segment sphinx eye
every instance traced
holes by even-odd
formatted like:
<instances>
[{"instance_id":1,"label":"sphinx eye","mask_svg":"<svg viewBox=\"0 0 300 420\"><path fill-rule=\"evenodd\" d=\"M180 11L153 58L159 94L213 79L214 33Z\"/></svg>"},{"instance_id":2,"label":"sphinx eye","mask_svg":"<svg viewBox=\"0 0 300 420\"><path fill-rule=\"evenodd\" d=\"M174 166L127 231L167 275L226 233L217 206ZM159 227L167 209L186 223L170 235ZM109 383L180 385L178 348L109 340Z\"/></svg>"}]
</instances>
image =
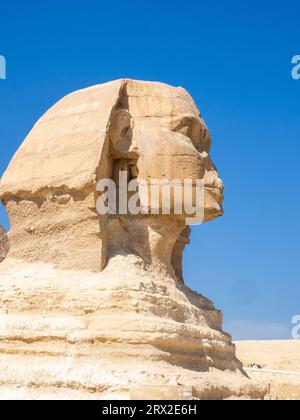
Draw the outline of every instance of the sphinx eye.
<instances>
[{"instance_id":1,"label":"sphinx eye","mask_svg":"<svg viewBox=\"0 0 300 420\"><path fill-rule=\"evenodd\" d=\"M173 131L178 132L188 137L190 137L192 133L194 121L193 118L187 117L182 118L179 123L178 121L173 129Z\"/></svg>"},{"instance_id":2,"label":"sphinx eye","mask_svg":"<svg viewBox=\"0 0 300 420\"><path fill-rule=\"evenodd\" d=\"M211 141L211 137L209 132L202 118L198 119L193 116L186 115L178 121L174 121L174 125L173 126L172 131L178 132L190 139L193 143L195 147L200 153L205 152L209 153L210 149Z\"/></svg>"},{"instance_id":3,"label":"sphinx eye","mask_svg":"<svg viewBox=\"0 0 300 420\"><path fill-rule=\"evenodd\" d=\"M202 125L200 121L195 118L191 117L184 117L175 127L174 131L178 132L191 139L196 149L200 152L206 151L206 143L205 139L207 130L204 124Z\"/></svg>"},{"instance_id":4,"label":"sphinx eye","mask_svg":"<svg viewBox=\"0 0 300 420\"><path fill-rule=\"evenodd\" d=\"M186 126L182 126L175 131L179 132L184 135L188 137L190 137L191 131L191 127L188 125L184 125Z\"/></svg>"}]
</instances>

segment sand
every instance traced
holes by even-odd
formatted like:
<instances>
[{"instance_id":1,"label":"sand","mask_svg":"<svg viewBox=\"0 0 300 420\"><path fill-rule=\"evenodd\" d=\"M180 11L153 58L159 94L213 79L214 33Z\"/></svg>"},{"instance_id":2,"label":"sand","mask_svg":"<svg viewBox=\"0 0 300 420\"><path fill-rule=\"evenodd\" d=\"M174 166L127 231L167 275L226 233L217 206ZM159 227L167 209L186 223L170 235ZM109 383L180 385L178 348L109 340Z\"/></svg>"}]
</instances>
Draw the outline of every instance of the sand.
<instances>
[{"instance_id":1,"label":"sand","mask_svg":"<svg viewBox=\"0 0 300 420\"><path fill-rule=\"evenodd\" d=\"M300 340L290 340L288 341L244 341L236 342L237 352L237 356L243 363L247 374L254 380L260 383L269 384L270 388L270 399L289 400L300 400ZM260 370L251 369L250 366L253 363L261 365L262 369Z\"/></svg>"},{"instance_id":2,"label":"sand","mask_svg":"<svg viewBox=\"0 0 300 420\"><path fill-rule=\"evenodd\" d=\"M300 340L288 340L286 341L244 341L236 342L238 358L242 361L245 367L249 367L251 363L256 363L261 365L266 369L290 371L295 371L300 373Z\"/></svg>"}]
</instances>

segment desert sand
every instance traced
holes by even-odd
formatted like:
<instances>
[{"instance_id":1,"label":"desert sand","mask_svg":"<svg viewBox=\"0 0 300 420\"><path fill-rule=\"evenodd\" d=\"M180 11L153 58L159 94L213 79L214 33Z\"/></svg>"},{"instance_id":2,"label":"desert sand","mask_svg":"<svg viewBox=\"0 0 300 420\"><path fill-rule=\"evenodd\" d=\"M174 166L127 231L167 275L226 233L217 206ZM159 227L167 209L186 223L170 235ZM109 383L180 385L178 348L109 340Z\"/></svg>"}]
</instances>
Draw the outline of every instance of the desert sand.
<instances>
[{"instance_id":1,"label":"desert sand","mask_svg":"<svg viewBox=\"0 0 300 420\"><path fill-rule=\"evenodd\" d=\"M289 340L285 341L244 341L236 342L237 356L243 363L247 373L251 379L264 384L268 384L270 388L270 399L296 400L300 400L300 340ZM259 365L263 368L260 370L249 368L254 363Z\"/></svg>"}]
</instances>

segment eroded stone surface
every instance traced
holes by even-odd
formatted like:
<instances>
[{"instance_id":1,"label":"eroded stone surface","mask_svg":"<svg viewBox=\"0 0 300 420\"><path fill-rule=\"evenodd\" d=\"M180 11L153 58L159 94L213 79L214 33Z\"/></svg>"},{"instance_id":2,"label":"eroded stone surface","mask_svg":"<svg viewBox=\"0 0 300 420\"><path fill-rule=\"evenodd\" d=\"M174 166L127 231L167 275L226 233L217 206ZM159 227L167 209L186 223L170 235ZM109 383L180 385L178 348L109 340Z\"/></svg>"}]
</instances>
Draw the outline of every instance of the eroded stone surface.
<instances>
[{"instance_id":1,"label":"eroded stone surface","mask_svg":"<svg viewBox=\"0 0 300 420\"><path fill-rule=\"evenodd\" d=\"M7 255L9 250L8 239L6 231L4 230L2 226L0 226L0 263L5 259Z\"/></svg>"},{"instance_id":2,"label":"eroded stone surface","mask_svg":"<svg viewBox=\"0 0 300 420\"><path fill-rule=\"evenodd\" d=\"M205 186L205 220L210 221L222 214L223 185L209 156L210 138L208 131L193 101L184 89L157 83L120 80L73 93L60 101L39 120L16 154L1 180L0 197L6 206L11 222L10 253L0 266L0 297L1 317L0 340L0 393L17 398L136 398L144 394L154 395L165 389L160 398L176 398L180 395L198 398L263 397L265 391L249 381L235 355L235 348L230 338L222 329L222 315L210 301L185 286L182 273L182 254L189 241L190 230L185 223L186 215L129 215L99 216L96 211L96 183L103 178L118 179L119 171L126 171L128 180L175 179L203 179Z\"/></svg>"}]
</instances>

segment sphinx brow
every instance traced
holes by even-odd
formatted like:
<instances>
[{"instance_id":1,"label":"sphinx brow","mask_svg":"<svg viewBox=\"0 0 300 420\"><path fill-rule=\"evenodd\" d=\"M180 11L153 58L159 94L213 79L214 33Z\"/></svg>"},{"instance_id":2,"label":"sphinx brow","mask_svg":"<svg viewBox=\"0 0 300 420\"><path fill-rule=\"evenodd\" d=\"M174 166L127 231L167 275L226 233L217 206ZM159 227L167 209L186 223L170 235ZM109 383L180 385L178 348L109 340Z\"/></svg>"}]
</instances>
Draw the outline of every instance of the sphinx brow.
<instances>
[{"instance_id":1,"label":"sphinx brow","mask_svg":"<svg viewBox=\"0 0 300 420\"><path fill-rule=\"evenodd\" d=\"M192 115L186 115L179 118L178 117L177 123L175 128L174 126L174 130L177 130L184 127L188 125L196 125L201 126L201 121L194 116Z\"/></svg>"},{"instance_id":2,"label":"sphinx brow","mask_svg":"<svg viewBox=\"0 0 300 420\"><path fill-rule=\"evenodd\" d=\"M195 116L191 114L185 114L187 115L183 115L180 117L181 121L190 121L198 123L200 123L200 120Z\"/></svg>"}]
</instances>

